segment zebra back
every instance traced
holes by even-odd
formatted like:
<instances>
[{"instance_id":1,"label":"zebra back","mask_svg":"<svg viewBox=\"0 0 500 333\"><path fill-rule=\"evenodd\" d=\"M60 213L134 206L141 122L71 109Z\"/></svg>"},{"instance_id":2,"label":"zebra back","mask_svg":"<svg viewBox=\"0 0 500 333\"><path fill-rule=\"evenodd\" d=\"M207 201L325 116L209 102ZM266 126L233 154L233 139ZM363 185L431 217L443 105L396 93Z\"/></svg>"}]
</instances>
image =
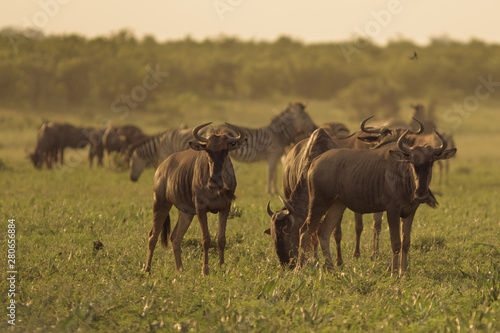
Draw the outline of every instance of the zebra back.
<instances>
[{"instance_id":1,"label":"zebra back","mask_svg":"<svg viewBox=\"0 0 500 333\"><path fill-rule=\"evenodd\" d=\"M278 158L283 154L285 147L292 143L296 143L304 135L309 136L317 127L305 111L305 105L301 103L289 104L289 107L277 116L273 118L269 126L255 129L238 126L242 134L247 137L249 143L240 149L231 152L231 157L244 162L253 162L268 159L269 156L274 156ZM225 125L220 125L216 127L216 131L233 133L233 131Z\"/></svg>"}]
</instances>

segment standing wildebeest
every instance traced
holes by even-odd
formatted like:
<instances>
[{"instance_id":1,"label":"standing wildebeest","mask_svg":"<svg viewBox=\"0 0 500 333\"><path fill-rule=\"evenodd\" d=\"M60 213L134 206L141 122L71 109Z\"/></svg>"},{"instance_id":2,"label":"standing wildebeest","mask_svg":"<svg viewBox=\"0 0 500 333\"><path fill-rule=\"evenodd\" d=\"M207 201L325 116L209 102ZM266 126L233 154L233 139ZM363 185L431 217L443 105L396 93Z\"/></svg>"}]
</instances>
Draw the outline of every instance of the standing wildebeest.
<instances>
[{"instance_id":1,"label":"standing wildebeest","mask_svg":"<svg viewBox=\"0 0 500 333\"><path fill-rule=\"evenodd\" d=\"M303 134L309 136L317 127L305 110L306 106L302 103L290 103L287 109L277 116L273 118L269 126L256 129L253 129L240 127L241 133L248 138L248 144L242 149L231 152L231 158L244 162L248 162L267 161L268 167L267 173L268 179L266 191L269 194L277 193L277 182L276 171L277 165L287 146L291 143L297 143L295 140ZM229 130L223 126L217 126L219 131Z\"/></svg>"},{"instance_id":2,"label":"standing wildebeest","mask_svg":"<svg viewBox=\"0 0 500 333\"><path fill-rule=\"evenodd\" d=\"M410 128L412 130L417 129L416 134L424 134L417 136L411 135L406 143L410 145L427 143L432 145L435 144L439 144L439 138L436 138L432 129L436 128L435 123L426 116L424 105L420 104L415 105L411 105L414 110L412 118L418 123L418 128L411 124L399 128L393 123L388 123L386 128L394 133L387 135L383 139L379 140L377 144L372 146L372 148L376 148L385 144L392 142L396 142L398 138L402 135L406 128ZM439 170L438 179L438 184L441 184L443 179L443 174L448 180L449 166L449 159L437 161ZM447 141L448 147L452 148L456 147L453 139L453 135L442 131L439 132ZM370 129L366 129L365 132L370 132Z\"/></svg>"},{"instance_id":3,"label":"standing wildebeest","mask_svg":"<svg viewBox=\"0 0 500 333\"><path fill-rule=\"evenodd\" d=\"M305 265L305 250L308 249L312 234L317 232L328 268L333 266L329 246L330 236L333 230L341 221L343 213L346 208L362 213L369 213L387 211L387 215L391 238L392 254L392 272L397 271L399 264L398 255L401 251L401 266L400 275L404 275L407 268L407 255L409 250L411 228L415 212L421 203L427 203L435 206L436 202L429 189L434 161L451 158L456 152L455 148L447 150L446 139L436 132L442 143L440 147L435 148L427 144L408 147L403 143L408 130L397 140L397 145L392 144L372 150L353 150L341 149L329 150L313 161L308 172L309 205L307 218L300 230L299 266ZM400 216L403 222L403 241L400 235ZM320 222L325 213L325 219Z\"/></svg>"},{"instance_id":4,"label":"standing wildebeest","mask_svg":"<svg viewBox=\"0 0 500 333\"><path fill-rule=\"evenodd\" d=\"M115 151L124 154L127 150L129 145L133 144L146 139L147 137L139 128L133 125L127 125L120 127L110 126L106 130L103 136L102 141L105 149L107 150L108 154Z\"/></svg>"},{"instance_id":5,"label":"standing wildebeest","mask_svg":"<svg viewBox=\"0 0 500 333\"><path fill-rule=\"evenodd\" d=\"M207 123L193 128L192 135L198 141L188 143L192 149L170 155L157 169L154 179L154 217L152 229L149 234L147 259L145 270L150 272L153 253L160 233L163 246L167 246L170 229L170 221L169 212L173 205L179 209L179 218L170 238L175 258L176 267L179 271L183 268L181 258L181 241L194 216L197 215L202 231L202 241L204 252L203 275L209 274L208 259L208 253L211 241L207 221L207 212L219 213L218 239L219 261L220 266L224 263L225 235L226 224L231 204L235 198L236 180L229 152L242 147L247 143L247 138L243 137L241 131L235 125L225 124L238 133L238 137L231 137L224 134L213 134L207 139L197 133L201 129L211 123Z\"/></svg>"},{"instance_id":6,"label":"standing wildebeest","mask_svg":"<svg viewBox=\"0 0 500 333\"><path fill-rule=\"evenodd\" d=\"M189 141L192 140L192 130L181 127L178 127L167 130L166 132L139 142L129 147L127 154L129 159L130 177L131 181L137 181L142 172L147 165L152 164L157 165L165 160L171 154L189 149Z\"/></svg>"},{"instance_id":7,"label":"standing wildebeest","mask_svg":"<svg viewBox=\"0 0 500 333\"><path fill-rule=\"evenodd\" d=\"M431 129L437 128L435 124L432 120L425 108L422 104L417 104L415 105L411 104L410 106L414 109L413 116L414 118L418 119L423 123L427 130L423 133L433 136ZM439 173L438 180L438 184L441 184L444 178L446 177L446 183L448 182L449 166L450 160L446 160L442 161L438 161ZM448 143L448 146L453 148L455 147L455 143L453 138L453 134L441 131L440 132L446 139Z\"/></svg>"},{"instance_id":8,"label":"standing wildebeest","mask_svg":"<svg viewBox=\"0 0 500 333\"><path fill-rule=\"evenodd\" d=\"M32 162L36 168L41 169L44 162L47 168L52 169L53 164L57 162L57 156L59 149L59 144L61 140L60 136L61 136L58 126L57 127L55 123L51 122L44 121L40 127L37 133L37 146L36 144L35 152L29 155Z\"/></svg>"}]
</instances>

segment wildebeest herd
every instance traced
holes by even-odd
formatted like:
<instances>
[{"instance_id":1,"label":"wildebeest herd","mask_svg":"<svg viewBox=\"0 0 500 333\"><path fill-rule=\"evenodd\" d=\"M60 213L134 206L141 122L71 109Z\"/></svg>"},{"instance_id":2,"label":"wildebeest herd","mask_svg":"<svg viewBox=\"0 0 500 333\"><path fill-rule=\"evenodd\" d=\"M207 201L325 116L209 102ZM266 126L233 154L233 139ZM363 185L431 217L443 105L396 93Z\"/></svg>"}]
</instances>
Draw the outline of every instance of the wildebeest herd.
<instances>
[{"instance_id":1,"label":"wildebeest herd","mask_svg":"<svg viewBox=\"0 0 500 333\"><path fill-rule=\"evenodd\" d=\"M63 163L64 148L82 148L89 145L89 165L96 155L101 166L104 152L118 152L127 156L131 181L137 181L144 168L149 165L157 166L154 181L153 225L149 234L147 257L145 270L150 272L153 253L159 236L164 247L171 241L177 269L182 269L181 241L196 214L202 229L204 255L202 273L208 275L208 251L211 243L207 220L207 212L218 213L218 235L219 265L224 264L225 235L226 225L237 184L231 158L245 162L266 161L268 165L267 194L277 194L276 168L279 160L283 157L283 208L273 213L268 201L266 210L271 218L271 227L265 232L271 235L276 253L282 266L299 269L309 262L309 252L318 260L317 247L321 246L326 268L333 268L334 264L330 253L330 237L333 232L337 251L336 266L343 264L341 252L341 220L346 207L354 212L356 235L354 257L360 257L360 238L363 227L362 214L374 213L374 233L373 256L378 255L378 243L383 211L387 214L392 252L392 272L406 273L412 223L417 209L422 203L436 208L438 202L430 189L433 162L447 160L455 155L456 149L450 135L436 131L433 123L426 119L423 106L417 104L410 124L392 119L384 123L367 125L371 117L362 122L359 130L351 134L344 124L328 123L318 127L309 116L303 103L291 103L284 111L275 117L267 127L252 129L226 123L221 125L202 124L191 130L181 126L150 137L134 126L110 127L104 129L82 128L45 121L39 128L36 149L30 156L34 166L40 169L44 163L50 169L57 163ZM179 211L178 221L171 233L169 212L174 205ZM402 240L400 229L400 218L402 222Z\"/></svg>"}]
</instances>

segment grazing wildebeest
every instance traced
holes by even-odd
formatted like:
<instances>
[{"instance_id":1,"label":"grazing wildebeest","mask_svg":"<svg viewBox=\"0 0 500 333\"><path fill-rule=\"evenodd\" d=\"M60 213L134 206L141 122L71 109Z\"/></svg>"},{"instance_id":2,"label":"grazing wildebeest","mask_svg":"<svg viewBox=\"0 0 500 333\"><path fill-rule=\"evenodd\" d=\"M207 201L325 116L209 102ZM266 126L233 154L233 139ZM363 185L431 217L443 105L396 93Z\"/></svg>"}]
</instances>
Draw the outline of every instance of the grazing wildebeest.
<instances>
[{"instance_id":1,"label":"grazing wildebeest","mask_svg":"<svg viewBox=\"0 0 500 333\"><path fill-rule=\"evenodd\" d=\"M133 181L137 181L142 172L147 165L152 164L157 165L164 161L171 154L189 149L189 141L192 140L192 130L188 129L176 127L158 135L139 142L129 147L127 154L129 159L130 179Z\"/></svg>"},{"instance_id":2,"label":"grazing wildebeest","mask_svg":"<svg viewBox=\"0 0 500 333\"><path fill-rule=\"evenodd\" d=\"M317 127L305 110L306 105L299 102L294 104L290 103L287 109L277 116L273 118L269 126L255 129L240 127L242 134L248 138L248 144L243 148L232 152L230 157L236 160L244 162L248 162L267 161L268 167L267 173L268 177L266 192L269 194L277 193L277 182L276 171L277 165L287 146L291 143L296 143L297 138L304 134L308 137ZM216 129L220 131L228 131L229 129L222 126L217 126Z\"/></svg>"},{"instance_id":3,"label":"grazing wildebeest","mask_svg":"<svg viewBox=\"0 0 500 333\"><path fill-rule=\"evenodd\" d=\"M392 272L397 271L399 264L398 256L401 251L401 266L400 275L405 275L407 267L407 255L409 250L411 227L415 213L421 202L436 206L436 202L429 189L434 161L451 158L456 152L456 148L448 149L446 139L436 132L442 143L437 149L427 144L408 147L404 143L408 130L398 139L397 144L389 144L374 150L335 149L325 152L312 162L308 172L309 205L307 218L300 231L299 267L304 266L306 258L306 251L309 247L312 235L317 232L327 266L333 267L329 246L330 236L333 230L341 221L344 210L348 208L359 213L369 213L387 211L387 215L390 232L392 252ZM403 222L403 238L401 243L400 228L400 216ZM321 218L326 214L325 218L321 223Z\"/></svg>"},{"instance_id":4,"label":"grazing wildebeest","mask_svg":"<svg viewBox=\"0 0 500 333\"><path fill-rule=\"evenodd\" d=\"M291 264L293 268L294 262L290 261L297 258L298 250L299 230L304 222L307 215L308 195L306 179L307 172L313 159L329 149L340 148L326 132L323 128L318 128L309 138L301 141L296 145L292 149L287 155L283 167L283 188L286 200L279 197L285 207L274 213L270 207L270 200L267 204L267 212L271 218L271 228L265 231L272 236L276 252L282 266ZM315 255L318 242L312 242L315 250ZM295 238L293 242L290 238ZM292 249L292 244L296 245ZM316 236L313 240L317 240Z\"/></svg>"},{"instance_id":5,"label":"grazing wildebeest","mask_svg":"<svg viewBox=\"0 0 500 333\"><path fill-rule=\"evenodd\" d=\"M79 149L87 146L91 139L91 133L95 130L91 128L76 127L70 124L64 123L44 122L39 131L39 142L42 138L42 145L47 146L47 140L50 144L52 151L50 154L51 163L50 161L51 168L53 163L60 162L62 166L64 163L64 151L66 147ZM57 157L58 153L61 154L59 158Z\"/></svg>"},{"instance_id":6,"label":"grazing wildebeest","mask_svg":"<svg viewBox=\"0 0 500 333\"><path fill-rule=\"evenodd\" d=\"M43 167L43 163L45 163L47 168L52 168L53 164L57 162L57 155L59 150L59 146L61 139L61 134L56 124L52 122L44 121L39 128L37 135L37 144L35 150L35 152L29 155L30 158L35 167L39 169Z\"/></svg>"},{"instance_id":7,"label":"grazing wildebeest","mask_svg":"<svg viewBox=\"0 0 500 333\"><path fill-rule=\"evenodd\" d=\"M219 213L218 239L219 261L220 266L224 263L225 235L226 224L231 204L235 198L236 180L229 152L243 147L247 142L247 138L244 138L238 127L225 123L238 134L237 138L223 134L213 134L206 138L198 134L200 129L211 123L207 123L193 128L192 135L198 141L189 143L191 149L170 155L158 168L154 177L154 203L153 207L154 215L153 225L149 234L147 260L145 270L150 272L153 253L160 233L163 246L167 246L170 229L170 221L169 212L173 204L179 211L179 219L170 237L175 258L176 267L179 271L183 268L181 258L181 241L194 216L197 215L202 231L202 241L204 252L203 267L202 271L204 275L209 274L208 259L208 253L211 241L207 221L207 212Z\"/></svg>"},{"instance_id":8,"label":"grazing wildebeest","mask_svg":"<svg viewBox=\"0 0 500 333\"><path fill-rule=\"evenodd\" d=\"M143 133L139 128L133 125L128 125L117 127L110 125L106 130L104 134L102 139L104 147L107 150L108 154L112 152L117 152L125 154L129 146L130 145L146 139L148 136Z\"/></svg>"}]
</instances>

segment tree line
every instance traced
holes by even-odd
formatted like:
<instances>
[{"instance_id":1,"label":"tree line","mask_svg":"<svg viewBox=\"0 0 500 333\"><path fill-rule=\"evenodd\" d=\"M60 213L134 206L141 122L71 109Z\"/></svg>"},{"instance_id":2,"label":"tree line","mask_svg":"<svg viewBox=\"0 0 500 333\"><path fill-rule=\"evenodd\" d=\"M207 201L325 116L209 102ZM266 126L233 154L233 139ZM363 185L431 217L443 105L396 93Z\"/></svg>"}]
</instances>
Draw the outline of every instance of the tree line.
<instances>
[{"instance_id":1,"label":"tree line","mask_svg":"<svg viewBox=\"0 0 500 333\"><path fill-rule=\"evenodd\" d=\"M432 99L462 97L473 94L478 82L478 77L492 75L492 81L500 80L500 45L474 40L459 42L444 37L432 39L425 47L405 39L394 40L383 46L364 40L310 44L284 36L272 42L247 40L226 36L198 41L189 38L159 42L152 36L137 38L132 32L125 30L111 35L89 38L78 35L45 35L41 32L4 28L0 33L0 102L3 106L37 108L62 108L76 106L118 108L135 107L139 104L142 109L154 111L168 111L172 106L171 100L195 97L213 99L259 99L286 96L303 99L337 99L341 105L357 111L360 115L372 114L374 108L380 108L389 115L396 111L401 98ZM411 59L415 51L419 59Z\"/></svg>"}]
</instances>

